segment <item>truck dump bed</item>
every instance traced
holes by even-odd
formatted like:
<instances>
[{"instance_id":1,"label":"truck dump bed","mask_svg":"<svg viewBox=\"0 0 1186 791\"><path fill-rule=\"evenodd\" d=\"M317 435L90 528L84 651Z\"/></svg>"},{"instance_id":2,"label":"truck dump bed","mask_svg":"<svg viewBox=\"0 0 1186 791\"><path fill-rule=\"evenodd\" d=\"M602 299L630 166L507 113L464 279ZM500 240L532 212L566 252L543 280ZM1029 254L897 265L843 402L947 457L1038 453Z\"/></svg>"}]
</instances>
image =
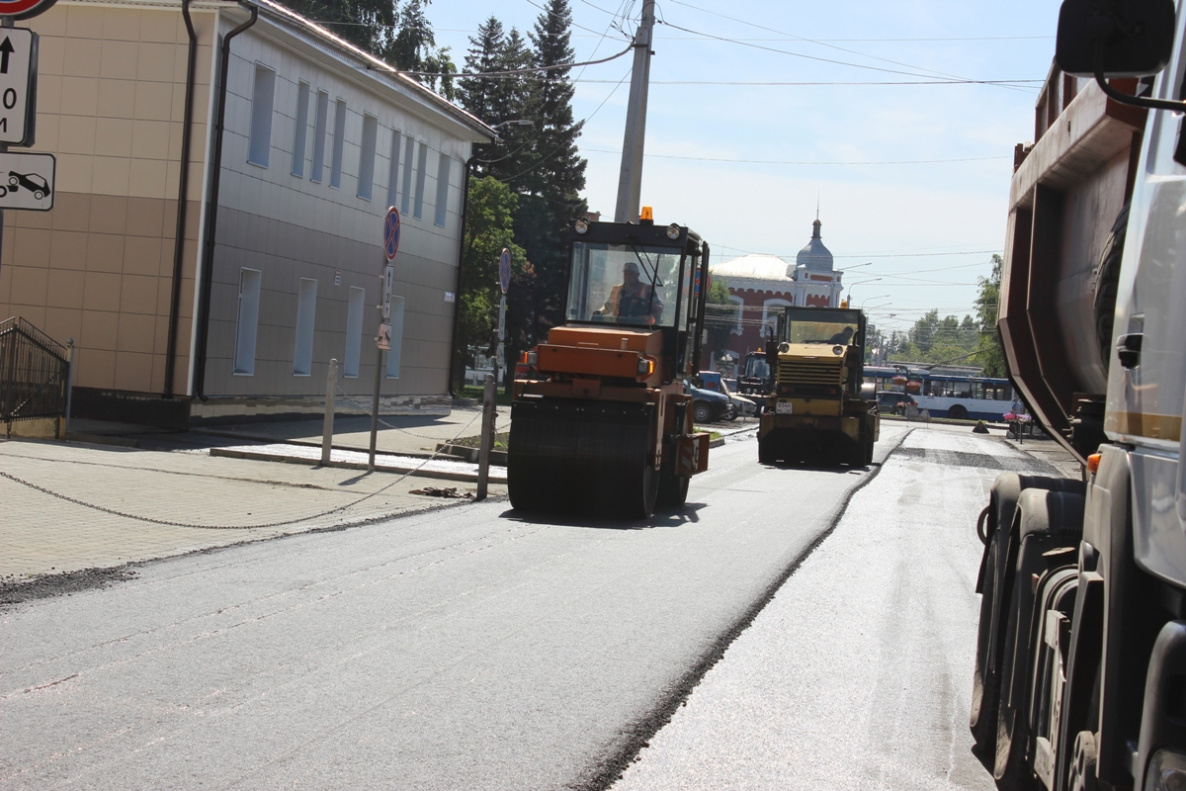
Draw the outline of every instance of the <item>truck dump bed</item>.
<instances>
[{"instance_id":1,"label":"truck dump bed","mask_svg":"<svg viewBox=\"0 0 1186 791\"><path fill-rule=\"evenodd\" d=\"M1068 76L1053 66L1036 108L1035 145L1016 147L998 320L998 324L1012 380L1044 428L1082 461L1101 440L1103 394L1107 385L1107 369L1099 349L1095 313L1098 265L1111 227L1131 195L1134 158L1139 146L1146 111L1117 103L1106 97L1095 83ZM1136 80L1117 80L1112 85L1127 94L1136 89Z\"/></svg>"}]
</instances>

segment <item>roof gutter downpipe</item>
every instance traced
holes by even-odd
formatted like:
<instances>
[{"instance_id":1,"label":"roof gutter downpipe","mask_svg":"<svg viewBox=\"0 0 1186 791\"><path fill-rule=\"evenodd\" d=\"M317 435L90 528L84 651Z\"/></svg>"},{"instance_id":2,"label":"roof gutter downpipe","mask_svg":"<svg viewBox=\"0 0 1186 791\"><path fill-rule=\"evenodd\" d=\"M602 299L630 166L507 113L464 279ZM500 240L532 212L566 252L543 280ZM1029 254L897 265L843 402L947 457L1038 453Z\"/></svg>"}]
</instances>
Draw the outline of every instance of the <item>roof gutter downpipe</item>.
<instances>
[{"instance_id":1,"label":"roof gutter downpipe","mask_svg":"<svg viewBox=\"0 0 1186 791\"><path fill-rule=\"evenodd\" d=\"M207 400L204 388L209 328L209 315L213 275L214 249L218 211L220 180L222 165L221 161L231 40L238 35L255 24L258 18L258 7L253 5L249 7L251 17L224 36L220 49L219 93L212 160L212 171L203 251L197 322L198 335L195 351L195 365L194 392L201 401ZM240 7L249 8L245 3L239 2Z\"/></svg>"},{"instance_id":2,"label":"roof gutter downpipe","mask_svg":"<svg viewBox=\"0 0 1186 791\"><path fill-rule=\"evenodd\" d=\"M172 398L174 394L174 382L177 353L177 343L187 212L187 203L192 135L193 102L196 68L197 36L190 14L190 0L182 0L182 12L187 30L189 42L187 56L186 89L181 148L177 214L168 333L165 364L163 398Z\"/></svg>"}]
</instances>

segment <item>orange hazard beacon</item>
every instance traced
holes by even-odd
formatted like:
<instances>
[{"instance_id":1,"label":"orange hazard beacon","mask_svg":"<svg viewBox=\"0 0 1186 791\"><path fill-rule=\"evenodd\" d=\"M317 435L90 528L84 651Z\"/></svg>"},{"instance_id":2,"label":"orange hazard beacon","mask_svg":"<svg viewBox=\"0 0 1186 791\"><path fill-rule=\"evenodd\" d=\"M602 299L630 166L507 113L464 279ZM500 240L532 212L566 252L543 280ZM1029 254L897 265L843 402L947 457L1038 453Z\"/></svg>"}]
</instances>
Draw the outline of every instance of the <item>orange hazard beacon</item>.
<instances>
[{"instance_id":1,"label":"orange hazard beacon","mask_svg":"<svg viewBox=\"0 0 1186 791\"><path fill-rule=\"evenodd\" d=\"M650 517L656 508L671 509L684 505L691 476L707 469L709 434L695 432L685 378L698 367L705 305L709 247L698 235L679 225L655 225L649 206L643 208L639 223L576 222L570 235L570 264L564 325L552 328L546 341L523 355L528 377L515 380L507 468L509 497L515 510L588 513L633 519Z\"/></svg>"}]
</instances>

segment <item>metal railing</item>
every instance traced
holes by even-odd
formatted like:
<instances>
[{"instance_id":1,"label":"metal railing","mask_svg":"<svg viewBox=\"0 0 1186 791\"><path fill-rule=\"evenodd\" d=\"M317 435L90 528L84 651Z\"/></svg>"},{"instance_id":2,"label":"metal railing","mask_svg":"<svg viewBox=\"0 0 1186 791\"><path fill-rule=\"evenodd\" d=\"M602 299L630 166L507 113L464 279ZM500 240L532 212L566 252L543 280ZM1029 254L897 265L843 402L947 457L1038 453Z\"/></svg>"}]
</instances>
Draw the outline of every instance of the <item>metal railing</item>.
<instances>
[{"instance_id":1,"label":"metal railing","mask_svg":"<svg viewBox=\"0 0 1186 791\"><path fill-rule=\"evenodd\" d=\"M16 317L0 322L0 421L10 428L12 422L25 419L61 417L66 413L68 393L69 361L67 348L53 340L22 318Z\"/></svg>"}]
</instances>

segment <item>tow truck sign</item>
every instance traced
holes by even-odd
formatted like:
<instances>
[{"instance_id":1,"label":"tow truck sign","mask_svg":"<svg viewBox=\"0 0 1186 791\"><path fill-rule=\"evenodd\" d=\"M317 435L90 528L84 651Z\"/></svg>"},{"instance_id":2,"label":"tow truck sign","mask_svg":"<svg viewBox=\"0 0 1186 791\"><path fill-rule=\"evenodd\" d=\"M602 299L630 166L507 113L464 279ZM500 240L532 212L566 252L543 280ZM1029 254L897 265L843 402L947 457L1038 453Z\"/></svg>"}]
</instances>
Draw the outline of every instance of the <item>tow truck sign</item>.
<instances>
[{"instance_id":1,"label":"tow truck sign","mask_svg":"<svg viewBox=\"0 0 1186 791\"><path fill-rule=\"evenodd\" d=\"M36 69L38 37L32 30L21 28L0 28L0 143L18 145L32 145L34 134ZM3 0L0 0L0 13L3 13Z\"/></svg>"},{"instance_id":2,"label":"tow truck sign","mask_svg":"<svg viewBox=\"0 0 1186 791\"><path fill-rule=\"evenodd\" d=\"M53 154L35 153L2 152L0 156L0 209L18 209L46 211L52 209L54 200L54 184L56 160Z\"/></svg>"}]
</instances>

